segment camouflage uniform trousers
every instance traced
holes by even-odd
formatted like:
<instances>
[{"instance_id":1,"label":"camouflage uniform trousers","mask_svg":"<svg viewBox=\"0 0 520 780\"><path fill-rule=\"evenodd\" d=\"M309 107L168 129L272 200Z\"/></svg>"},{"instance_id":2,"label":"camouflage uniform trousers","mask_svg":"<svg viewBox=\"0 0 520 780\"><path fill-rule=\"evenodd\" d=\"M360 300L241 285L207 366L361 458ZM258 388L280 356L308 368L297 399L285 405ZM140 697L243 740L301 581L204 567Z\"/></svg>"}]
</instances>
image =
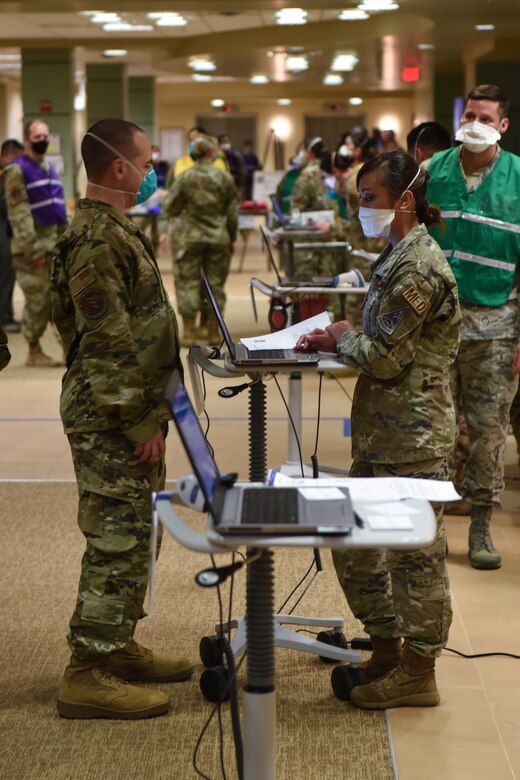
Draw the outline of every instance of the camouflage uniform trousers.
<instances>
[{"instance_id":1,"label":"camouflage uniform trousers","mask_svg":"<svg viewBox=\"0 0 520 780\"><path fill-rule=\"evenodd\" d=\"M332 555L338 578L353 614L362 621L368 634L385 638L407 638L412 649L420 655L434 657L440 655L447 642L452 616L449 581L446 569L446 537L441 505L435 505L437 528L435 539L430 546L416 550L353 550L347 549L333 550ZM447 461L442 458L407 464L394 465L354 461L349 474L353 477L384 477L388 476L448 479Z\"/></svg>"},{"instance_id":2,"label":"camouflage uniform trousers","mask_svg":"<svg viewBox=\"0 0 520 780\"><path fill-rule=\"evenodd\" d=\"M141 464L133 453L135 447L120 431L91 432L68 434L79 492L78 524L85 537L86 549L83 556L76 608L72 616L67 641L74 656L86 659L98 659L126 646L131 641L138 620L145 616L143 605L148 584L151 526L151 493L165 488L165 461L153 465Z\"/></svg>"},{"instance_id":3,"label":"camouflage uniform trousers","mask_svg":"<svg viewBox=\"0 0 520 780\"><path fill-rule=\"evenodd\" d=\"M51 319L50 274L50 261L40 266L32 266L23 255L13 255L13 264L16 270L16 278L24 294L25 299L22 320L22 331L27 341L31 344L35 343L40 339Z\"/></svg>"},{"instance_id":4,"label":"camouflage uniform trousers","mask_svg":"<svg viewBox=\"0 0 520 780\"><path fill-rule=\"evenodd\" d=\"M465 465L464 476L461 489L464 497L470 500L472 504L483 506L500 506L498 495L504 487L503 474L503 463L508 431L510 407L518 385L518 378L513 376L512 367L513 353L517 343L516 339L498 339L494 340L465 340L461 342L456 361L450 369L450 386L455 407L462 409L466 420L469 439L469 455ZM455 467L452 461L449 466L453 476Z\"/></svg>"},{"instance_id":5,"label":"camouflage uniform trousers","mask_svg":"<svg viewBox=\"0 0 520 780\"><path fill-rule=\"evenodd\" d=\"M201 293L201 270L204 270L213 289L220 308L224 311L226 300L224 288L229 271L231 256L229 245L225 244L198 243L196 244L188 244L183 254L174 261L174 279L178 308L181 315L186 318L195 318L200 311L204 310L207 314L212 312L208 303L204 303Z\"/></svg>"}]
</instances>

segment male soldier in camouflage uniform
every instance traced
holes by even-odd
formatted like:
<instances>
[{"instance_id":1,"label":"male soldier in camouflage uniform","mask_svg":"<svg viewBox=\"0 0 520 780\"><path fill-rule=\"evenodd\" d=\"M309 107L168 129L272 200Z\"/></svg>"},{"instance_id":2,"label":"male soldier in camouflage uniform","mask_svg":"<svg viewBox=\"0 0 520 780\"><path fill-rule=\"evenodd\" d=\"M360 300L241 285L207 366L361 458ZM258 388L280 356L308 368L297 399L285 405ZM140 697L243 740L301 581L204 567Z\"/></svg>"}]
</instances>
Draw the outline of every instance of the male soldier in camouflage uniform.
<instances>
[{"instance_id":1,"label":"male soldier in camouflage uniform","mask_svg":"<svg viewBox=\"0 0 520 780\"><path fill-rule=\"evenodd\" d=\"M375 264L363 312L363 335L347 320L301 338L297 347L336 350L345 363L360 370L352 407L352 452L354 459L350 476L367 477L393 476L448 479L447 457L454 442L455 418L449 388L449 367L456 357L461 319L455 279L438 245L429 236L424 223L436 218L425 203L426 174L407 189L418 166L411 158L396 152L408 161L392 169L394 176L400 175L401 198L384 186L378 169L361 174L362 197L370 195L373 208L390 208L398 201L388 245ZM353 689L349 699L358 707L381 709L399 706L435 706L439 701L434 672L435 659L446 644L452 615L446 566L446 541L441 506L437 511L437 533L431 546L417 550L340 550L332 552L337 574L353 613L362 621L373 643L373 655L361 668L362 684ZM338 671L334 687L339 698L348 698Z\"/></svg>"},{"instance_id":2,"label":"male soldier in camouflage uniform","mask_svg":"<svg viewBox=\"0 0 520 780\"><path fill-rule=\"evenodd\" d=\"M171 217L181 217L175 221L179 233L175 239L174 276L178 307L184 323L182 346L189 346L197 340L196 318L201 310L201 270L204 270L213 288L220 307L224 310L226 299L224 289L237 232L238 220L236 189L231 175L218 169L213 163L217 145L210 136L200 135L194 140L192 154L196 164L181 174L174 184L163 204L164 211ZM216 343L221 339L215 318L210 316L209 343Z\"/></svg>"},{"instance_id":3,"label":"male soldier in camouflage uniform","mask_svg":"<svg viewBox=\"0 0 520 780\"><path fill-rule=\"evenodd\" d=\"M90 129L82 141L82 153L88 177L87 197L80 201L72 223L57 245L52 268L53 314L67 354L60 409L63 422L70 443L79 491L78 521L87 545L83 560L76 609L70 621L68 640L72 655L59 689L58 710L63 717L142 718L166 712L169 698L161 691L138 688L122 680L179 681L191 676L192 665L186 658L152 653L133 640L136 623L142 617L149 569L151 492L163 489L165 476L164 456L169 410L163 398L170 371L180 367L178 335L175 316L162 283L150 241L125 214L150 175L151 145L140 128L123 120L101 120Z\"/></svg>"},{"instance_id":4,"label":"male soldier in camouflage uniform","mask_svg":"<svg viewBox=\"0 0 520 780\"><path fill-rule=\"evenodd\" d=\"M40 120L33 120L26 125L24 136L26 153L7 166L3 174L9 219L12 229L12 257L18 281L24 293L25 303L22 324L22 331L28 343L29 349L26 365L36 367L53 367L63 365L44 353L40 345L40 340L50 320L51 315L50 292L50 261L57 239L65 228L67 220L63 188L53 168L45 159L49 136L49 126Z\"/></svg>"},{"instance_id":5,"label":"male soldier in camouflage uniform","mask_svg":"<svg viewBox=\"0 0 520 780\"><path fill-rule=\"evenodd\" d=\"M0 326L0 370L6 367L10 360L11 356L8 347L8 343L6 334Z\"/></svg>"}]
</instances>

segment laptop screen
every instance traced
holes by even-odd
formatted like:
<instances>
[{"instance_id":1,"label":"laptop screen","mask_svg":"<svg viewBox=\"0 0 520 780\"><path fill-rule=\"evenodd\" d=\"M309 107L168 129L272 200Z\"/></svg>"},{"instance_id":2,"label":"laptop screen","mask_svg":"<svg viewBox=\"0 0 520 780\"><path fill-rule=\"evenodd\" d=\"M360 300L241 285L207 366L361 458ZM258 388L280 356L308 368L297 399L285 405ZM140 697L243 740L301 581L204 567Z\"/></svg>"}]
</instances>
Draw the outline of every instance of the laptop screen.
<instances>
[{"instance_id":1,"label":"laptop screen","mask_svg":"<svg viewBox=\"0 0 520 780\"><path fill-rule=\"evenodd\" d=\"M221 513L224 496L224 488L220 478L220 474L193 407L178 371L174 371L167 386L165 397L170 406L172 416L198 482L206 500L208 509L217 524Z\"/></svg>"},{"instance_id":2,"label":"laptop screen","mask_svg":"<svg viewBox=\"0 0 520 780\"><path fill-rule=\"evenodd\" d=\"M216 317L227 348L233 360L236 356L234 345L215 296L213 290L205 273L202 271L201 276L203 284L212 308Z\"/></svg>"},{"instance_id":3,"label":"laptop screen","mask_svg":"<svg viewBox=\"0 0 520 780\"><path fill-rule=\"evenodd\" d=\"M285 215L284 215L276 197L277 196L271 195L270 197L274 211L278 220L282 226L288 221Z\"/></svg>"}]
</instances>

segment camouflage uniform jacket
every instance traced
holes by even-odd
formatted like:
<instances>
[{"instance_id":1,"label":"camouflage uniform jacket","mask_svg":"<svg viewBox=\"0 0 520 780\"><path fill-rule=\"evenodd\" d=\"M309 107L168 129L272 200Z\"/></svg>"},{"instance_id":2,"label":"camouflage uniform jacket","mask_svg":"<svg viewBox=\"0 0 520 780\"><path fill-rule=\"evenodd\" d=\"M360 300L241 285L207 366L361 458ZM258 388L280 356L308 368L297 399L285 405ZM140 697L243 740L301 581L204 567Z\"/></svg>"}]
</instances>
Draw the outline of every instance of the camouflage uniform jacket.
<instances>
[{"instance_id":1,"label":"camouflage uniform jacket","mask_svg":"<svg viewBox=\"0 0 520 780\"><path fill-rule=\"evenodd\" d=\"M163 208L169 217L180 216L178 229L182 235L174 239L179 241L179 246L198 243L222 244L228 245L236 239L238 220L238 204L235 185L230 174L219 169L209 160L199 160L190 168L186 170L176 179L163 204Z\"/></svg>"},{"instance_id":2,"label":"camouflage uniform jacket","mask_svg":"<svg viewBox=\"0 0 520 780\"><path fill-rule=\"evenodd\" d=\"M446 456L452 451L455 429L454 411L449 388L448 371L457 354L461 316L454 276L439 246L429 235L423 224L412 229L393 249L390 244L375 263L363 311L364 334L350 332L342 335L338 341L338 353L347 364L357 367L361 372L354 394L352 413L352 453L357 460L381 463L408 463Z\"/></svg>"},{"instance_id":3,"label":"camouflage uniform jacket","mask_svg":"<svg viewBox=\"0 0 520 780\"><path fill-rule=\"evenodd\" d=\"M32 260L43 255L51 255L54 250L58 237L66 228L62 225L56 225L49 227L44 227L37 224L34 219L31 211L21 167L15 162L6 167L2 173L8 210L8 215L12 230L11 250L13 255L22 255L26 258L29 271L32 264ZM48 169L48 164L44 161L41 166Z\"/></svg>"},{"instance_id":4,"label":"camouflage uniform jacket","mask_svg":"<svg viewBox=\"0 0 520 780\"><path fill-rule=\"evenodd\" d=\"M7 366L11 358L11 356L8 347L8 341L6 335L0 325L0 371Z\"/></svg>"},{"instance_id":5,"label":"camouflage uniform jacket","mask_svg":"<svg viewBox=\"0 0 520 780\"><path fill-rule=\"evenodd\" d=\"M103 202L84 199L79 202L77 211L66 232L58 242L51 269L51 290L54 320L66 351L66 371L63 380L60 408L65 433L107 430L120 430L134 443L142 443L158 432L171 415L164 399L164 393L171 371L180 365L177 323L161 278L149 239L125 216Z\"/></svg>"},{"instance_id":6,"label":"camouflage uniform jacket","mask_svg":"<svg viewBox=\"0 0 520 780\"><path fill-rule=\"evenodd\" d=\"M302 170L296 181L293 191L292 200L292 206L300 211L309 211L331 209L331 203L326 196L326 189L320 167L319 161L314 161L307 164Z\"/></svg>"}]
</instances>

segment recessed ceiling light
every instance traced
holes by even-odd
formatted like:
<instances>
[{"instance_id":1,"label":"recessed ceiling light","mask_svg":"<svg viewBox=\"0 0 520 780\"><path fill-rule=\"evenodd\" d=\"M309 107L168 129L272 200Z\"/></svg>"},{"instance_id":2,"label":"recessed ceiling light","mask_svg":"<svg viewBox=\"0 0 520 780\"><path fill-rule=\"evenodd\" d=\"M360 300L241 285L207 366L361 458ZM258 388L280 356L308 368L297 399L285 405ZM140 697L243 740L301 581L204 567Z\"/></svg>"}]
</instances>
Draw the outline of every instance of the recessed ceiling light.
<instances>
[{"instance_id":1,"label":"recessed ceiling light","mask_svg":"<svg viewBox=\"0 0 520 780\"><path fill-rule=\"evenodd\" d=\"M162 27L179 27L187 25L187 20L183 17L176 13L166 13L157 19L156 25Z\"/></svg>"},{"instance_id":2,"label":"recessed ceiling light","mask_svg":"<svg viewBox=\"0 0 520 780\"><path fill-rule=\"evenodd\" d=\"M347 9L343 10L339 13L338 17L341 21L345 21L364 20L369 18L369 14L365 11L358 8L359 9Z\"/></svg>"},{"instance_id":3,"label":"recessed ceiling light","mask_svg":"<svg viewBox=\"0 0 520 780\"><path fill-rule=\"evenodd\" d=\"M478 24L476 25L475 26L475 30L480 31L488 31L493 30L495 29L495 25L491 24Z\"/></svg>"},{"instance_id":4,"label":"recessed ceiling light","mask_svg":"<svg viewBox=\"0 0 520 780\"><path fill-rule=\"evenodd\" d=\"M154 29L153 25L132 25L131 23L121 22L116 22L112 23L108 23L103 25L103 30L109 32L144 32L153 31Z\"/></svg>"},{"instance_id":5,"label":"recessed ceiling light","mask_svg":"<svg viewBox=\"0 0 520 780\"><path fill-rule=\"evenodd\" d=\"M391 1L387 2L384 0L363 0L363 2L359 3L357 7L360 11L361 10L368 12L372 12L385 11L396 10L399 8L399 4Z\"/></svg>"},{"instance_id":6,"label":"recessed ceiling light","mask_svg":"<svg viewBox=\"0 0 520 780\"><path fill-rule=\"evenodd\" d=\"M356 54L352 53L342 53L335 56L331 66L331 70L336 71L349 71L353 70L359 61L359 59Z\"/></svg>"},{"instance_id":7,"label":"recessed ceiling light","mask_svg":"<svg viewBox=\"0 0 520 780\"><path fill-rule=\"evenodd\" d=\"M104 23L121 21L121 17L116 13L112 13L100 12L91 16L91 21L94 23L99 23L103 24Z\"/></svg>"},{"instance_id":8,"label":"recessed ceiling light","mask_svg":"<svg viewBox=\"0 0 520 780\"><path fill-rule=\"evenodd\" d=\"M90 11L86 10L88 11L80 11L79 14L85 16L94 16L102 12L100 11Z\"/></svg>"},{"instance_id":9,"label":"recessed ceiling light","mask_svg":"<svg viewBox=\"0 0 520 780\"><path fill-rule=\"evenodd\" d=\"M214 99L212 100L211 101L211 106L215 108L220 108L224 106L225 105L225 101L221 99Z\"/></svg>"},{"instance_id":10,"label":"recessed ceiling light","mask_svg":"<svg viewBox=\"0 0 520 780\"><path fill-rule=\"evenodd\" d=\"M323 83L324 85L335 86L343 84L343 79L342 75L329 73L324 76Z\"/></svg>"},{"instance_id":11,"label":"recessed ceiling light","mask_svg":"<svg viewBox=\"0 0 520 780\"><path fill-rule=\"evenodd\" d=\"M435 44L427 43L419 43L417 46L418 49L423 50L431 50L435 48L434 45Z\"/></svg>"},{"instance_id":12,"label":"recessed ceiling light","mask_svg":"<svg viewBox=\"0 0 520 780\"><path fill-rule=\"evenodd\" d=\"M116 57L125 56L128 52L127 50L121 49L108 49L103 51L103 56L108 57Z\"/></svg>"},{"instance_id":13,"label":"recessed ceiling light","mask_svg":"<svg viewBox=\"0 0 520 780\"><path fill-rule=\"evenodd\" d=\"M359 97L350 97L348 101L350 105L359 105L363 104L363 99Z\"/></svg>"},{"instance_id":14,"label":"recessed ceiling light","mask_svg":"<svg viewBox=\"0 0 520 780\"><path fill-rule=\"evenodd\" d=\"M277 104L281 106L286 106L291 105L292 102L291 99L285 98L281 98L277 100Z\"/></svg>"},{"instance_id":15,"label":"recessed ceiling light","mask_svg":"<svg viewBox=\"0 0 520 780\"><path fill-rule=\"evenodd\" d=\"M193 73L191 78L195 81L200 82L208 82L212 81L212 76L206 74L198 73Z\"/></svg>"},{"instance_id":16,"label":"recessed ceiling light","mask_svg":"<svg viewBox=\"0 0 520 780\"><path fill-rule=\"evenodd\" d=\"M193 58L188 61L188 66L192 69L196 71L203 72L216 71L216 66L214 62L208 58Z\"/></svg>"},{"instance_id":17,"label":"recessed ceiling light","mask_svg":"<svg viewBox=\"0 0 520 780\"><path fill-rule=\"evenodd\" d=\"M255 84L265 84L269 83L269 80L267 76L263 74L253 74L250 78L250 83Z\"/></svg>"},{"instance_id":18,"label":"recessed ceiling light","mask_svg":"<svg viewBox=\"0 0 520 780\"><path fill-rule=\"evenodd\" d=\"M301 25L306 24L308 15L307 11L300 8L287 8L276 11L275 16L276 20L279 25Z\"/></svg>"},{"instance_id":19,"label":"recessed ceiling light","mask_svg":"<svg viewBox=\"0 0 520 780\"><path fill-rule=\"evenodd\" d=\"M287 56L285 62L285 67L287 71L294 72L300 72L306 70L308 67L308 61L306 57L300 56Z\"/></svg>"}]
</instances>

